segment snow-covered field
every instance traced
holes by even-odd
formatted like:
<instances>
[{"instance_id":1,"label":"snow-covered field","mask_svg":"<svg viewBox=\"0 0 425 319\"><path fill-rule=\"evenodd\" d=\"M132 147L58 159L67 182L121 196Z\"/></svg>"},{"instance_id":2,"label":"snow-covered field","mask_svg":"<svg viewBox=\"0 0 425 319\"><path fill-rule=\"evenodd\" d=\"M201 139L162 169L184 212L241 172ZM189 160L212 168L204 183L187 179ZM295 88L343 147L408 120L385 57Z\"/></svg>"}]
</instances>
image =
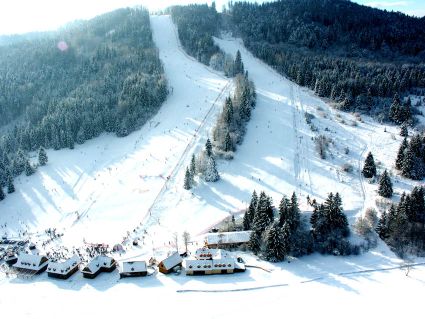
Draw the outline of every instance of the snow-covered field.
<instances>
[{"instance_id":1,"label":"snow-covered field","mask_svg":"<svg viewBox=\"0 0 425 319\"><path fill-rule=\"evenodd\" d=\"M247 52L240 41L229 38L216 40L224 51L234 54L239 48L245 66L256 86L258 98L243 144L239 146L232 161L217 161L221 179L218 183L198 182L198 186L190 191L183 190L184 171L192 155L202 148L225 98L232 90L232 82L189 57L179 47L174 26L168 16L153 16L151 20L155 41L159 49L172 92L158 114L140 130L123 139L105 134L72 150L48 151L49 164L30 177L20 177L16 184L17 192L0 203L0 225L7 224L7 235L16 235L26 229L34 234L32 240L42 239L36 236L49 227L56 227L65 236L51 245L81 246L83 241L113 244L120 242L129 233L129 238L143 238L143 248L134 248L127 243L128 252L116 259L160 257L172 248L173 234L187 230L194 237L221 221L245 209L254 189L271 195L277 205L283 194L290 195L294 190L299 196L302 210L307 211L306 194L322 201L330 191L341 193L345 210L351 223L367 208L375 205L376 187L361 178L359 170L368 151L381 163L378 169L391 168L401 139L395 127L385 127L367 118L361 122L352 115L335 111L309 91L284 78ZM78 273L66 281L52 280L45 274L30 280L6 278L0 272L0 308L19 317L39 318L46 313L69 317L95 315L101 317L132 315L140 313L160 316L223 318L237 315L252 318L270 313L302 317L306 315L335 318L341 316L378 315L392 318L416 314L420 311L420 299L425 287L425 270L423 266L414 267L406 277L404 269L381 270L402 266L402 262L382 242L378 247L361 256L341 257L313 255L277 264L271 264L257 260L251 254L242 254L249 264L260 264L273 271L269 273L258 269L248 269L246 273L225 276L191 277L158 274L148 278L119 280L118 273L102 274L95 280L86 280ZM326 161L319 159L312 138L318 134L323 134L332 140ZM396 194L411 189L415 183L394 176ZM313 133L304 118L304 111L314 114L313 124L319 129ZM353 173L345 173L341 168L343 164L352 164ZM360 272L373 269L382 269L374 272Z\"/></svg>"}]
</instances>

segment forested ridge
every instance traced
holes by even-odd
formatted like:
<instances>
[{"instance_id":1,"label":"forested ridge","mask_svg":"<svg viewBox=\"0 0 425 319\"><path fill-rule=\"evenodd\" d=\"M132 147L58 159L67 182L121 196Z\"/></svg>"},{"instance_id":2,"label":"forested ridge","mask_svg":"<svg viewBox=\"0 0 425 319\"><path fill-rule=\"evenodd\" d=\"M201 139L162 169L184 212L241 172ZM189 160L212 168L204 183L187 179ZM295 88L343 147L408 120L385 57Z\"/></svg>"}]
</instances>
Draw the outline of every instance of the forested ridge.
<instances>
[{"instance_id":1,"label":"forested ridge","mask_svg":"<svg viewBox=\"0 0 425 319\"><path fill-rule=\"evenodd\" d=\"M113 132L120 136L125 136L147 121L157 111L167 95L167 85L159 55L152 38L148 11L144 9L121 9L97 17L88 21L79 21L55 33L49 33L45 37L37 35L35 39L14 41L0 47L0 126L4 126L0 142L0 183L3 187L12 179L24 171L22 163L27 162L27 152L36 150L42 147L60 149L66 147L73 148L75 143L80 143L97 136L103 132Z\"/></svg>"},{"instance_id":2,"label":"forested ridge","mask_svg":"<svg viewBox=\"0 0 425 319\"><path fill-rule=\"evenodd\" d=\"M331 98L338 103L338 107L345 110L354 110L379 116L380 120L391 120L388 115L391 100L397 92L401 97L413 89L425 87L425 26L424 19L413 18L400 13L392 13L363 6L345 0L285 0L261 5L239 2L232 4L229 11L233 22L243 38L246 46L257 56L299 84L313 89L318 95Z\"/></svg>"}]
</instances>

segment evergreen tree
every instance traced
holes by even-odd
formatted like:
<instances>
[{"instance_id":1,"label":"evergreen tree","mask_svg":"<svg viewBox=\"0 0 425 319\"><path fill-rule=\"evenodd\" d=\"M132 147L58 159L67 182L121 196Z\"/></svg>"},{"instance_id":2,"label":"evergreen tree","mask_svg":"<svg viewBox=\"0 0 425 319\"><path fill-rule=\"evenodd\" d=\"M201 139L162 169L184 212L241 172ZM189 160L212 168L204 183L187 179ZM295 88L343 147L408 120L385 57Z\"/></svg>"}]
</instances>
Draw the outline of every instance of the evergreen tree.
<instances>
[{"instance_id":1,"label":"evergreen tree","mask_svg":"<svg viewBox=\"0 0 425 319\"><path fill-rule=\"evenodd\" d=\"M195 156L193 153L192 156L190 166L190 173L192 178L192 182L193 180L196 175L196 161Z\"/></svg>"},{"instance_id":2,"label":"evergreen tree","mask_svg":"<svg viewBox=\"0 0 425 319\"><path fill-rule=\"evenodd\" d=\"M6 196L3 190L3 188L4 187L0 186L0 201L4 200Z\"/></svg>"},{"instance_id":3,"label":"evergreen tree","mask_svg":"<svg viewBox=\"0 0 425 319\"><path fill-rule=\"evenodd\" d=\"M40 165L43 166L47 164L48 160L48 159L45 149L42 147L40 147L38 155L38 160Z\"/></svg>"},{"instance_id":4,"label":"evergreen tree","mask_svg":"<svg viewBox=\"0 0 425 319\"><path fill-rule=\"evenodd\" d=\"M212 155L212 145L210 139L208 138L205 145L205 150L208 157L211 157Z\"/></svg>"},{"instance_id":5,"label":"evergreen tree","mask_svg":"<svg viewBox=\"0 0 425 319\"><path fill-rule=\"evenodd\" d=\"M15 191L15 189L12 178L9 176L8 178L7 191L10 195L10 193L14 193Z\"/></svg>"},{"instance_id":6,"label":"evergreen tree","mask_svg":"<svg viewBox=\"0 0 425 319\"><path fill-rule=\"evenodd\" d=\"M289 199L285 196L283 196L280 202L279 207L279 214L280 212L279 221L279 226L282 227L287 220L290 213L289 214L290 204Z\"/></svg>"},{"instance_id":7,"label":"evergreen tree","mask_svg":"<svg viewBox=\"0 0 425 319\"><path fill-rule=\"evenodd\" d=\"M271 210L269 197L262 191L260 194L258 201L257 206L256 212L254 217L252 229L255 231L262 233L269 226L271 222L270 217L270 210Z\"/></svg>"},{"instance_id":8,"label":"evergreen tree","mask_svg":"<svg viewBox=\"0 0 425 319\"><path fill-rule=\"evenodd\" d=\"M409 146L406 151L404 156L402 165L401 170L403 176L409 178L415 178L416 174L415 169L415 156L413 151L409 144Z\"/></svg>"},{"instance_id":9,"label":"evergreen tree","mask_svg":"<svg viewBox=\"0 0 425 319\"><path fill-rule=\"evenodd\" d=\"M373 156L371 152L369 152L366 158L363 168L362 173L364 177L369 178L376 176L376 167Z\"/></svg>"},{"instance_id":10,"label":"evergreen tree","mask_svg":"<svg viewBox=\"0 0 425 319\"><path fill-rule=\"evenodd\" d=\"M220 178L219 174L217 170L215 161L213 157L211 156L209 157L208 157L206 169L204 176L205 181L210 182L215 182L219 180Z\"/></svg>"},{"instance_id":11,"label":"evergreen tree","mask_svg":"<svg viewBox=\"0 0 425 319\"><path fill-rule=\"evenodd\" d=\"M401 126L400 132L400 136L405 137L409 136L408 135L408 131L406 123L403 123Z\"/></svg>"},{"instance_id":12,"label":"evergreen tree","mask_svg":"<svg viewBox=\"0 0 425 319\"><path fill-rule=\"evenodd\" d=\"M396 160L395 167L399 170L401 170L403 165L405 153L406 149L407 151L408 145L407 138L405 137L399 148Z\"/></svg>"},{"instance_id":13,"label":"evergreen tree","mask_svg":"<svg viewBox=\"0 0 425 319\"><path fill-rule=\"evenodd\" d=\"M248 230L252 229L254 217L255 217L257 204L258 202L258 198L255 190L254 189L251 199L250 204L247 211L245 213L243 221L244 229L244 230Z\"/></svg>"},{"instance_id":14,"label":"evergreen tree","mask_svg":"<svg viewBox=\"0 0 425 319\"><path fill-rule=\"evenodd\" d=\"M240 74L244 74L244 66L242 60L240 51L238 50L236 54L234 65L235 75Z\"/></svg>"},{"instance_id":15,"label":"evergreen tree","mask_svg":"<svg viewBox=\"0 0 425 319\"><path fill-rule=\"evenodd\" d=\"M388 219L386 211L385 211L381 214L376 230L380 238L384 240L389 237L388 220Z\"/></svg>"},{"instance_id":16,"label":"evergreen tree","mask_svg":"<svg viewBox=\"0 0 425 319\"><path fill-rule=\"evenodd\" d=\"M230 129L232 125L234 117L234 110L233 103L230 97L229 97L227 98L226 99L224 113L224 119L228 129Z\"/></svg>"},{"instance_id":17,"label":"evergreen tree","mask_svg":"<svg viewBox=\"0 0 425 319\"><path fill-rule=\"evenodd\" d=\"M28 159L25 164L25 172L26 176L29 176L34 174L35 172L35 170L30 163Z\"/></svg>"},{"instance_id":18,"label":"evergreen tree","mask_svg":"<svg viewBox=\"0 0 425 319\"><path fill-rule=\"evenodd\" d=\"M233 151L234 149L233 143L231 138L229 132L227 132L224 143L224 151L226 152Z\"/></svg>"},{"instance_id":19,"label":"evergreen tree","mask_svg":"<svg viewBox=\"0 0 425 319\"><path fill-rule=\"evenodd\" d=\"M379 182L378 194L381 196L388 198L391 198L393 193L392 183L390 178L387 172L387 170L385 170L383 174L381 176Z\"/></svg>"},{"instance_id":20,"label":"evergreen tree","mask_svg":"<svg viewBox=\"0 0 425 319\"><path fill-rule=\"evenodd\" d=\"M300 223L300 211L296 194L293 192L290 203L289 210L289 215L287 219L287 222L290 227L292 232L294 232L298 227Z\"/></svg>"},{"instance_id":21,"label":"evergreen tree","mask_svg":"<svg viewBox=\"0 0 425 319\"><path fill-rule=\"evenodd\" d=\"M191 178L192 180L191 175L189 169L190 168L186 168L185 176L184 181L184 186L183 186L185 190L187 190L191 189L192 185L191 182Z\"/></svg>"},{"instance_id":22,"label":"evergreen tree","mask_svg":"<svg viewBox=\"0 0 425 319\"><path fill-rule=\"evenodd\" d=\"M254 254L258 254L261 250L262 242L262 232L260 231L253 230L250 236L249 243L248 241L248 246Z\"/></svg>"},{"instance_id":23,"label":"evergreen tree","mask_svg":"<svg viewBox=\"0 0 425 319\"><path fill-rule=\"evenodd\" d=\"M289 252L289 241L284 236L284 232L281 227L279 227L278 223L274 223L270 228L267 233L265 244L265 256L267 260L274 262L283 261L285 257ZM287 231L290 228L285 223L284 227Z\"/></svg>"},{"instance_id":24,"label":"evergreen tree","mask_svg":"<svg viewBox=\"0 0 425 319\"><path fill-rule=\"evenodd\" d=\"M402 109L399 96L397 93L394 96L393 101L390 107L389 116L390 119L394 122L400 124L403 122L403 118Z\"/></svg>"}]
</instances>

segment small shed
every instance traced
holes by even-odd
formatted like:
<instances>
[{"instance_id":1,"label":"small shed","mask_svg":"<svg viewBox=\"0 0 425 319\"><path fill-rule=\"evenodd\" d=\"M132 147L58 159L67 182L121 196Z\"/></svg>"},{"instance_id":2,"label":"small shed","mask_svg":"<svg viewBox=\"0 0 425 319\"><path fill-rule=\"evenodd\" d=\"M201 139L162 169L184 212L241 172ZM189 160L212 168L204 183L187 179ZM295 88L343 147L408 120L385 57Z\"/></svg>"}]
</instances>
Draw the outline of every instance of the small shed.
<instances>
[{"instance_id":1,"label":"small shed","mask_svg":"<svg viewBox=\"0 0 425 319\"><path fill-rule=\"evenodd\" d=\"M131 277L146 276L147 274L147 269L146 262L144 261L126 261L128 262L123 262L120 266L120 278Z\"/></svg>"},{"instance_id":2,"label":"small shed","mask_svg":"<svg viewBox=\"0 0 425 319\"><path fill-rule=\"evenodd\" d=\"M22 273L29 274L39 274L45 271L48 265L48 261L47 257L40 255L35 255L31 254L21 253L18 257L17 261L13 266L16 270Z\"/></svg>"},{"instance_id":3,"label":"small shed","mask_svg":"<svg viewBox=\"0 0 425 319\"><path fill-rule=\"evenodd\" d=\"M158 266L160 272L166 274L168 274L172 272L175 267L183 265L182 264L183 260L179 253L175 252L160 262Z\"/></svg>"},{"instance_id":4,"label":"small shed","mask_svg":"<svg viewBox=\"0 0 425 319\"><path fill-rule=\"evenodd\" d=\"M238 231L234 232L230 232L210 233L205 234L205 243L208 248L231 248L236 247L249 242L250 234L251 236L252 231Z\"/></svg>"},{"instance_id":5,"label":"small shed","mask_svg":"<svg viewBox=\"0 0 425 319\"><path fill-rule=\"evenodd\" d=\"M78 271L79 267L79 265L81 262L80 258L76 255L74 255L74 256L63 262L49 262L47 270L48 276L50 277L62 279L67 279L71 276L76 272Z\"/></svg>"},{"instance_id":6,"label":"small shed","mask_svg":"<svg viewBox=\"0 0 425 319\"><path fill-rule=\"evenodd\" d=\"M85 266L81 272L83 273L83 277L92 279L96 277L99 273L104 272L111 272L116 269L116 261L111 257L103 255L99 255L93 259Z\"/></svg>"}]
</instances>

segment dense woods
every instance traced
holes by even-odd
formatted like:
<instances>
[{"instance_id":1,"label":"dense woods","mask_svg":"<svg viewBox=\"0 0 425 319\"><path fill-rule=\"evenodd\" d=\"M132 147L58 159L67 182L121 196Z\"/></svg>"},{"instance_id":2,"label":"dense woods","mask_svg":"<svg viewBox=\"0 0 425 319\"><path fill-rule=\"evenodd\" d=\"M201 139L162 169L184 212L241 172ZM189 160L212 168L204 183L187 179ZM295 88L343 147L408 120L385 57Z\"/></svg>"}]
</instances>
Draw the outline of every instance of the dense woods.
<instances>
[{"instance_id":1,"label":"dense woods","mask_svg":"<svg viewBox=\"0 0 425 319\"><path fill-rule=\"evenodd\" d=\"M216 70L224 72L226 76L231 77L241 73L240 64L235 65L235 61L231 55L225 53L214 43L213 36L218 36L220 31L222 22L221 15L217 13L214 1L211 7L205 5L172 6L170 10L172 18L177 27L179 39L185 51L202 63L211 67Z\"/></svg>"},{"instance_id":2,"label":"dense woods","mask_svg":"<svg viewBox=\"0 0 425 319\"><path fill-rule=\"evenodd\" d=\"M167 85L160 59L152 38L148 11L143 9L121 9L100 16L88 21L76 22L57 32L29 39L25 38L14 41L8 39L8 44L0 46L0 123L3 133L0 142L0 184L4 186L24 171L28 151L35 151L41 147L59 149L67 147L73 148L75 142L80 144L104 132L113 132L120 136L127 135L141 125L155 113L167 96Z\"/></svg>"},{"instance_id":3,"label":"dense woods","mask_svg":"<svg viewBox=\"0 0 425 319\"><path fill-rule=\"evenodd\" d=\"M399 203L391 205L388 211L382 213L377 227L377 231L380 237L401 256L412 253L422 255L425 250L425 202L424 197L425 193L423 187L415 187L410 194L403 193Z\"/></svg>"},{"instance_id":4,"label":"dense woods","mask_svg":"<svg viewBox=\"0 0 425 319\"><path fill-rule=\"evenodd\" d=\"M272 198L261 192L259 196L254 190L251 199L250 204L244 215L243 224L245 230L252 230L249 243L249 247L254 253L262 256L266 259L272 261L283 261L288 255L301 256L315 251L326 254L343 255L356 254L360 252L361 247L352 244L346 239L350 233L346 216L343 211L342 200L339 194L329 193L325 203L319 203L314 200L308 202L314 208L309 221L301 214L298 199L295 193L288 197L284 195L280 201L278 209L274 209Z\"/></svg>"},{"instance_id":5,"label":"dense woods","mask_svg":"<svg viewBox=\"0 0 425 319\"><path fill-rule=\"evenodd\" d=\"M410 17L400 13L391 13L363 6L347 1L337 0L333 1L323 0L288 0L264 4L236 3L230 6L232 19L244 40L245 45L257 56L299 84L313 89L318 95L330 98L337 102L337 107L346 110L354 110L374 115L384 121L390 120L398 122L389 116L391 100L396 94L402 95L417 87L425 88L425 20Z\"/></svg>"}]
</instances>

